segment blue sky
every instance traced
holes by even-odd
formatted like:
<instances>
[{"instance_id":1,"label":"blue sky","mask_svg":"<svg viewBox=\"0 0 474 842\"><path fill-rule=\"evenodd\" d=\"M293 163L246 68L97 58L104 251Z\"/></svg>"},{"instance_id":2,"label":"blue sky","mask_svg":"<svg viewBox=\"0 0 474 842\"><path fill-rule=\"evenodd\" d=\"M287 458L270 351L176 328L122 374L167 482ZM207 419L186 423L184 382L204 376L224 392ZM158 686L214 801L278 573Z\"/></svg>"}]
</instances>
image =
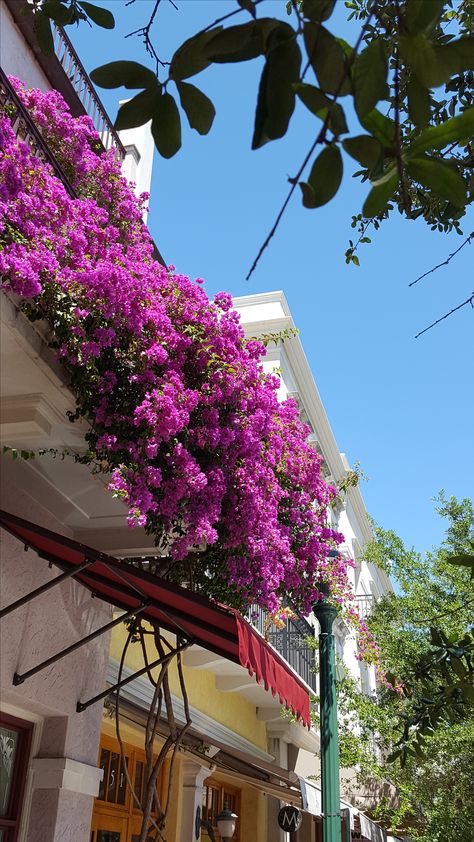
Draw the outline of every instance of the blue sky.
<instances>
[{"instance_id":1,"label":"blue sky","mask_svg":"<svg viewBox=\"0 0 474 842\"><path fill-rule=\"evenodd\" d=\"M249 282L244 278L288 191L287 177L295 174L314 136L315 120L298 104L287 137L253 152L250 148L261 61L217 66L190 80L212 98L218 112L211 133L204 139L189 129L183 114L183 148L168 162L155 155L149 221L150 230L166 261L192 277L204 277L209 297L224 289L236 296L283 288L339 445L352 464L357 459L369 479L361 488L368 510L378 523L398 532L407 544L424 551L440 541L444 526L433 510L432 499L442 487L448 495L474 496L474 389L473 362L474 312L467 306L416 341L415 334L468 297L473 289L474 245L467 246L451 263L409 290L409 281L439 262L463 242L459 236L433 233L423 224L392 216L360 251L361 268L345 266L344 254L352 233L350 220L361 208L368 189L350 176L356 168L346 156L344 184L334 201L319 210L304 210L296 194L271 244ZM123 0L104 3L115 13L116 30L108 31L84 26L68 30L87 70L121 57L151 65L139 39L122 37L146 22L152 7L151 0L138 0L127 8ZM154 30L154 42L160 57L167 61L181 41L236 5L228 0L176 0L178 11L162 0ZM118 99L130 96L130 91L98 91L111 116L115 117ZM282 0L266 0L259 15L281 14ZM344 25L344 3L339 0L336 16L338 27ZM465 234L474 229L473 212L463 223ZM245 12L234 21L244 22Z\"/></svg>"}]
</instances>

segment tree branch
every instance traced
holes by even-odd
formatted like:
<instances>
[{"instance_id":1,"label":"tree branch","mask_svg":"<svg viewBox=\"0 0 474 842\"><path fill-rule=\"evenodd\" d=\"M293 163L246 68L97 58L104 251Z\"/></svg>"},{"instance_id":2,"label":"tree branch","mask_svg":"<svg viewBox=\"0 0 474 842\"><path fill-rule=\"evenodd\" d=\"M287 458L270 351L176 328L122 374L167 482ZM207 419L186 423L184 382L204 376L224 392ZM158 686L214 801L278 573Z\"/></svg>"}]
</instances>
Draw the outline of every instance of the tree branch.
<instances>
[{"instance_id":1,"label":"tree branch","mask_svg":"<svg viewBox=\"0 0 474 842\"><path fill-rule=\"evenodd\" d=\"M400 89L399 80L400 74L399 51L397 46L395 54L394 86L395 98L395 150L398 174L401 188L401 192L404 208L407 214L410 214L410 202L408 192L406 188L405 171L402 156L401 131L400 124ZM400 29L400 13L398 0L396 0L397 22L398 29Z\"/></svg>"},{"instance_id":2,"label":"tree branch","mask_svg":"<svg viewBox=\"0 0 474 842\"><path fill-rule=\"evenodd\" d=\"M328 107L328 112L321 128L304 159L295 177L291 179L291 187L285 200L270 231L260 249L246 277L247 282L254 272L263 254L276 232L287 207L302 175L314 151L319 144L324 142L331 117L331 109ZM348 59L345 69L333 98L332 103L336 102L338 98L349 69L354 61L367 29L374 13L379 0L374 0L369 14L360 33L350 56Z\"/></svg>"},{"instance_id":3,"label":"tree branch","mask_svg":"<svg viewBox=\"0 0 474 842\"><path fill-rule=\"evenodd\" d=\"M451 260L468 244L471 242L474 237L474 230L459 247L453 252L448 256L448 258L423 274L418 277L408 285L409 287L413 286L423 279L443 266L448 265Z\"/></svg>"},{"instance_id":4,"label":"tree branch","mask_svg":"<svg viewBox=\"0 0 474 842\"><path fill-rule=\"evenodd\" d=\"M422 331L415 335L415 339L422 335L457 311L469 304L474 308L474 292L472 292L469 298L456 307L451 310L424 329Z\"/></svg>"}]
</instances>

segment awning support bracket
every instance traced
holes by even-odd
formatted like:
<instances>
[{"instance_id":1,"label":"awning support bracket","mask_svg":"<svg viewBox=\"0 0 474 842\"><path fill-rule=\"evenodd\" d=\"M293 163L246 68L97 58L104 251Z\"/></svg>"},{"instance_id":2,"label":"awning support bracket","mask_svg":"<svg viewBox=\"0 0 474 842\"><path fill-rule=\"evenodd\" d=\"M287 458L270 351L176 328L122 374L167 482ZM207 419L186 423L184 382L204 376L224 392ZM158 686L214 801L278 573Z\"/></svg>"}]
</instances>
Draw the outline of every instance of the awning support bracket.
<instances>
[{"instance_id":1,"label":"awning support bracket","mask_svg":"<svg viewBox=\"0 0 474 842\"><path fill-rule=\"evenodd\" d=\"M165 661L170 659L169 654L164 658L160 658L145 666L136 672L113 685L85 702L78 701L76 707L77 712L82 712L93 704L105 698L110 695L115 691L130 683L137 678L159 666ZM178 654L186 649L194 642L192 638L187 639L182 645L176 648L172 654Z\"/></svg>"},{"instance_id":2,"label":"awning support bracket","mask_svg":"<svg viewBox=\"0 0 474 842\"><path fill-rule=\"evenodd\" d=\"M137 616L142 613L149 604L149 600L135 608L131 609L88 635L80 640L76 642L23 673L14 673L13 679L12 683L16 686L21 684L26 680L69 654L75 651L116 626L133 616Z\"/></svg>"},{"instance_id":3,"label":"awning support bracket","mask_svg":"<svg viewBox=\"0 0 474 842\"><path fill-rule=\"evenodd\" d=\"M4 617L56 586L69 578L73 577L86 568L94 563L97 559L86 559L83 563L68 570L37 588L4 608L0 610L0 620Z\"/></svg>"}]
</instances>

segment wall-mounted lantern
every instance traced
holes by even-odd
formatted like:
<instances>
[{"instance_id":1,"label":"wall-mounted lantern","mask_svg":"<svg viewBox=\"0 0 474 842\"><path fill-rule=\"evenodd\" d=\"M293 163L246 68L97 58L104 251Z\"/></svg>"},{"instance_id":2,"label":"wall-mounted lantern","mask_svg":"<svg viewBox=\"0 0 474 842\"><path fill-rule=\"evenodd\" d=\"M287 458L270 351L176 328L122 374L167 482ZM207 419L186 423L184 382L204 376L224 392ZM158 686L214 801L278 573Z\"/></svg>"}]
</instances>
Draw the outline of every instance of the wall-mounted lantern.
<instances>
[{"instance_id":1,"label":"wall-mounted lantern","mask_svg":"<svg viewBox=\"0 0 474 842\"><path fill-rule=\"evenodd\" d=\"M224 808L216 818L216 823L222 842L230 842L235 833L236 823L238 816L229 810L227 803L224 803ZM214 830L210 821L203 820L201 817L201 808L198 806L195 819L195 831L196 841L200 836L201 828L204 827L208 834L212 842L216 842Z\"/></svg>"},{"instance_id":2,"label":"wall-mounted lantern","mask_svg":"<svg viewBox=\"0 0 474 842\"><path fill-rule=\"evenodd\" d=\"M224 803L224 807L217 817L216 821L220 836L224 842L230 842L230 841L234 835L236 827L236 822L238 817L236 814L229 810L227 803Z\"/></svg>"}]
</instances>

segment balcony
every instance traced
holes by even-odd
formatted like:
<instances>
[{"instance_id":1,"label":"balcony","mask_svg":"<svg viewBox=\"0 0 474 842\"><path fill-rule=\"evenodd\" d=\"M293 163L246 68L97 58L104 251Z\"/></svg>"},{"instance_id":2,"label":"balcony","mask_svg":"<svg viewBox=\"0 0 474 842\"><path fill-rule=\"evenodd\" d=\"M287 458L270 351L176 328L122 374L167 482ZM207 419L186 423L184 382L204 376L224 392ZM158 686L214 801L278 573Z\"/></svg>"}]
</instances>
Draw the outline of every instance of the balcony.
<instances>
[{"instance_id":1,"label":"balcony","mask_svg":"<svg viewBox=\"0 0 474 842\"><path fill-rule=\"evenodd\" d=\"M53 25L53 36L55 55L64 71L85 112L91 119L105 149L113 148L118 159L122 161L125 157L126 151L97 93L69 38L61 27Z\"/></svg>"},{"instance_id":2,"label":"balcony","mask_svg":"<svg viewBox=\"0 0 474 842\"><path fill-rule=\"evenodd\" d=\"M315 669L316 662L315 649L310 646L307 639L314 637L314 628L304 619L297 616L287 620L283 629L278 629L273 626L267 627L268 614L258 605L252 605L248 613L247 618L278 652L315 693L317 676Z\"/></svg>"},{"instance_id":3,"label":"balcony","mask_svg":"<svg viewBox=\"0 0 474 842\"><path fill-rule=\"evenodd\" d=\"M370 615L374 608L376 601L374 595L370 594L362 594L354 596L355 605L358 612L363 619L366 619Z\"/></svg>"},{"instance_id":4,"label":"balcony","mask_svg":"<svg viewBox=\"0 0 474 842\"><path fill-rule=\"evenodd\" d=\"M26 142L34 155L42 161L50 164L56 175L62 182L67 191L72 198L76 199L77 195L59 163L54 156L20 100L5 74L0 67L0 106L5 109L12 121L13 129L16 136Z\"/></svg>"},{"instance_id":5,"label":"balcony","mask_svg":"<svg viewBox=\"0 0 474 842\"><path fill-rule=\"evenodd\" d=\"M24 14L24 4L14 0L5 0L9 11L53 89L60 92L74 116L89 115L105 149L113 148L118 159L122 161L127 153L92 83L69 38L63 29L53 25L54 56L45 56L40 50L34 30L33 14Z\"/></svg>"}]
</instances>

